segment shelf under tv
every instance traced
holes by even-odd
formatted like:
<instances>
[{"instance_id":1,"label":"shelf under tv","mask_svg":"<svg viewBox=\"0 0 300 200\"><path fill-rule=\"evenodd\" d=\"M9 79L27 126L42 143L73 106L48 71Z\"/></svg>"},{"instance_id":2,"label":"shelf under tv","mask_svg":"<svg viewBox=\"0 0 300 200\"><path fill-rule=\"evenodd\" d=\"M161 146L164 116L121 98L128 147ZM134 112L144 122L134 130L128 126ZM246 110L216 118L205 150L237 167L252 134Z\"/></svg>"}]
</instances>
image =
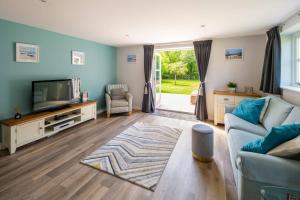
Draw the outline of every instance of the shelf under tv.
<instances>
[{"instance_id":1,"label":"shelf under tv","mask_svg":"<svg viewBox=\"0 0 300 200\"><path fill-rule=\"evenodd\" d=\"M2 126L2 143L4 148L8 148L11 155L16 152L16 148L27 144L45 137L48 137L61 131L79 124L92 119L96 119L97 115L97 109L95 101L87 101L89 102L73 104L66 108L59 110L51 112L47 111L47 112L36 113L24 116L20 119L9 119L1 121L0 123ZM62 116L60 115L65 115L66 117L56 120L58 116ZM73 122L68 124L68 121L72 121ZM64 123L66 124L64 127Z\"/></svg>"}]
</instances>

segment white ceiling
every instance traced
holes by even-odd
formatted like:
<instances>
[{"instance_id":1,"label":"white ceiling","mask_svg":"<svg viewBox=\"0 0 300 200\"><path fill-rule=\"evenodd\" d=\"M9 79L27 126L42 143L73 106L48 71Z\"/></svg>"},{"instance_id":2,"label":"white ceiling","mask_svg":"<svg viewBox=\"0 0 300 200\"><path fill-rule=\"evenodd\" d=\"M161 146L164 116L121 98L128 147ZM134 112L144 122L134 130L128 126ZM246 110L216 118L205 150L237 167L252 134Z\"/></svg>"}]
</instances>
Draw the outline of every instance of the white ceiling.
<instances>
[{"instance_id":1,"label":"white ceiling","mask_svg":"<svg viewBox=\"0 0 300 200\"><path fill-rule=\"evenodd\" d=\"M194 40L204 38L225 37L260 34L264 32L269 28L283 22L295 13L300 9L300 0L47 0L47 3L43 3L39 0L0 0L0 18L34 26L53 31L115 46L121 46L150 43L163 43ZM204 24L205 28L200 27ZM128 33L129 37L124 36Z\"/></svg>"}]
</instances>

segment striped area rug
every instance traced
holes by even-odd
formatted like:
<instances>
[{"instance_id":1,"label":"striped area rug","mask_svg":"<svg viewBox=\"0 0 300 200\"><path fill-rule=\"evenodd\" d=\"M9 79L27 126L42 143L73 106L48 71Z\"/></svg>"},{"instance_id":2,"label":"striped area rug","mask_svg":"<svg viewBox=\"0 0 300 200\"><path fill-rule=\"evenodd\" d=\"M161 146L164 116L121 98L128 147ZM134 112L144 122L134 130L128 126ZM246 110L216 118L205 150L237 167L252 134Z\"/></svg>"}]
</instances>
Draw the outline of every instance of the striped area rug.
<instances>
[{"instance_id":1,"label":"striped area rug","mask_svg":"<svg viewBox=\"0 0 300 200\"><path fill-rule=\"evenodd\" d=\"M182 131L182 130L165 126L148 124L137 122L126 130L98 149L81 161L81 163L85 164L123 179L143 187L152 191L154 191L165 168L173 150Z\"/></svg>"}]
</instances>

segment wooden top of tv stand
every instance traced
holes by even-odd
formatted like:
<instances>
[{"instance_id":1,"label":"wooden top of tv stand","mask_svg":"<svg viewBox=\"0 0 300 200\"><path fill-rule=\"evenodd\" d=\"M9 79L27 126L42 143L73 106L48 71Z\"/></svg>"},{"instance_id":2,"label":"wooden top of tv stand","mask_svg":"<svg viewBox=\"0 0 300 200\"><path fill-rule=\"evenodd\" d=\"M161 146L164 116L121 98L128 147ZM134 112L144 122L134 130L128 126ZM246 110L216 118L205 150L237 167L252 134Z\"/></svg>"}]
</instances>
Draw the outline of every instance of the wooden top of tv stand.
<instances>
[{"instance_id":1,"label":"wooden top of tv stand","mask_svg":"<svg viewBox=\"0 0 300 200\"><path fill-rule=\"evenodd\" d=\"M54 111L48 111L30 114L22 116L22 118L20 119L16 119L12 118L0 121L0 125L1 124L8 126L13 126L23 124L28 122L46 118L72 111L78 109L92 104L96 104L96 101L86 101L88 102L72 104L69 107L62 109Z\"/></svg>"}]
</instances>

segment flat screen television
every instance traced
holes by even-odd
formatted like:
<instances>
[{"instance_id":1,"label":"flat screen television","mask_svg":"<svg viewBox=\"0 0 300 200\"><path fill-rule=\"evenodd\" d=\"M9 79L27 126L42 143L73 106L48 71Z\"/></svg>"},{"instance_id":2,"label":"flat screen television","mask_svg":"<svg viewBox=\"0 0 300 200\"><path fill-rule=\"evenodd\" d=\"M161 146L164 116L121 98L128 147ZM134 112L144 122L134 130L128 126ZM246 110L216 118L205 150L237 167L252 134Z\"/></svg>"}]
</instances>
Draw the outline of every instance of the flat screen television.
<instances>
[{"instance_id":1,"label":"flat screen television","mask_svg":"<svg viewBox=\"0 0 300 200\"><path fill-rule=\"evenodd\" d=\"M74 89L72 79L64 79L60 80L53 80L37 81L33 81L32 84L32 100L33 112L36 112L50 110L56 110L74 103L79 102L79 99L74 97Z\"/></svg>"}]
</instances>

